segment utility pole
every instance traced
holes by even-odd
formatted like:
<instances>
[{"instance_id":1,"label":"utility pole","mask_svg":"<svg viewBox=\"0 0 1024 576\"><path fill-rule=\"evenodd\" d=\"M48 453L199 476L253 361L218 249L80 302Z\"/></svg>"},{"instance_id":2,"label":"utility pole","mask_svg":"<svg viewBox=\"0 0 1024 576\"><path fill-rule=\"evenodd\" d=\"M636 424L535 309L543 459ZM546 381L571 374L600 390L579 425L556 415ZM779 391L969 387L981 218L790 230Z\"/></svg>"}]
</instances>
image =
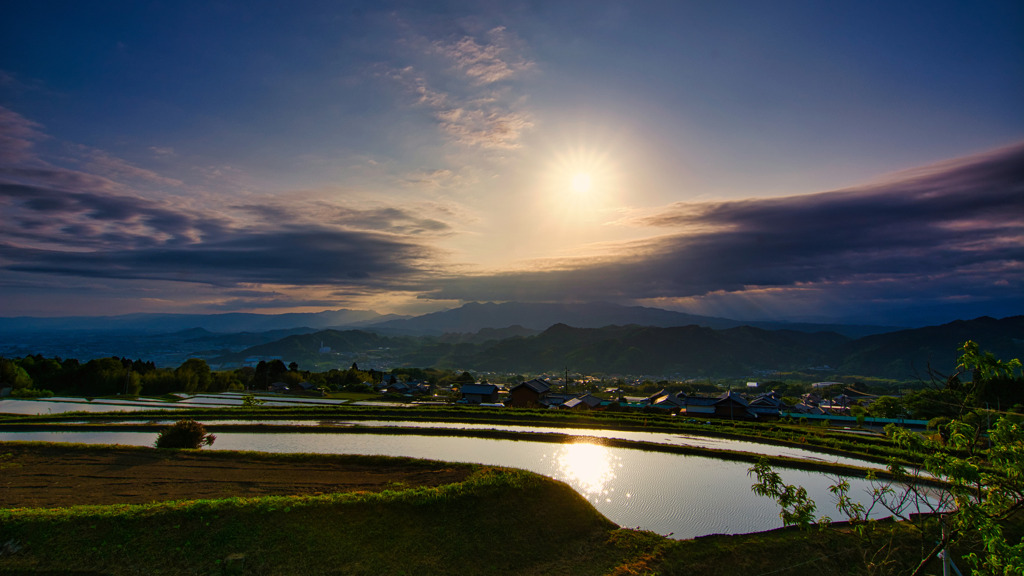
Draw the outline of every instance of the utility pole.
<instances>
[{"instance_id":1,"label":"utility pole","mask_svg":"<svg viewBox=\"0 0 1024 576\"><path fill-rule=\"evenodd\" d=\"M942 559L943 576L950 576L950 560L948 547L944 547L941 553ZM949 536L946 515L940 516L940 521L942 528L942 538L943 542L948 542L948 538Z\"/></svg>"},{"instance_id":2,"label":"utility pole","mask_svg":"<svg viewBox=\"0 0 1024 576\"><path fill-rule=\"evenodd\" d=\"M989 409L989 404L990 403L986 402L986 415L987 419L986 436L988 440L988 448L991 449L991 437L990 433L991 425L991 413Z\"/></svg>"}]
</instances>

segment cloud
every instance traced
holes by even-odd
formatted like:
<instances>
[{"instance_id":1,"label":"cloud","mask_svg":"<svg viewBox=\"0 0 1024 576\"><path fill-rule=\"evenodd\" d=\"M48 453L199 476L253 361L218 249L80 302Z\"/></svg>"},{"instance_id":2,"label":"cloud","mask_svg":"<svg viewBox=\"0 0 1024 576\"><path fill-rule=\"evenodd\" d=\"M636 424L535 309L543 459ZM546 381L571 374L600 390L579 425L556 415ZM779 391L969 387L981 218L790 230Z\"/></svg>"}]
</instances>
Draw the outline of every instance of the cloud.
<instances>
[{"instance_id":1,"label":"cloud","mask_svg":"<svg viewBox=\"0 0 1024 576\"><path fill-rule=\"evenodd\" d=\"M419 205L392 206L381 202L353 207L335 202L297 197L255 199L244 202L205 195L197 202L198 193L178 181L91 147L65 144L75 156L63 159L82 169L68 169L37 158L32 148L35 142L47 138L38 124L0 107L6 163L0 164L0 210L6 223L0 229L0 275L17 279L17 287L36 282L56 290L70 283L103 285L112 293L146 292L147 302L161 300L167 285L185 282L195 286L192 297L208 302L232 298L227 292L243 288L254 291L248 296L234 296L233 302L250 307L272 307L283 298L322 304L331 300L332 290L364 295L401 288L434 273L427 263L443 256L427 242L453 233L442 211ZM184 188L185 195L166 194L168 189ZM158 156L172 154L170 150L153 148ZM267 296L285 288L288 296ZM216 289L226 292L214 298L210 291Z\"/></svg>"},{"instance_id":2,"label":"cloud","mask_svg":"<svg viewBox=\"0 0 1024 576\"><path fill-rule=\"evenodd\" d=\"M435 46L439 53L455 63L456 67L460 70L476 84L490 84L504 80L533 66L532 62L513 52L517 40L501 25L487 32L488 42L482 45L474 38L466 36L452 43L436 42Z\"/></svg>"},{"instance_id":3,"label":"cloud","mask_svg":"<svg viewBox=\"0 0 1024 576\"><path fill-rule=\"evenodd\" d=\"M261 224L274 225L283 221L290 222L295 225L322 226L326 225L351 230L371 231L404 236L437 236L450 234L452 230L451 226L445 222L426 216L427 209L422 207L410 208L403 208L392 206L380 206L369 208L357 208L324 201L309 201L287 204L272 201L258 204L232 205L230 209L240 211ZM437 208L429 211L440 212Z\"/></svg>"},{"instance_id":4,"label":"cloud","mask_svg":"<svg viewBox=\"0 0 1024 576\"><path fill-rule=\"evenodd\" d=\"M89 173L100 175L121 182L136 182L159 186L180 187L184 185L183 181L163 176L151 170L136 166L120 158L115 157L104 151L76 144L75 149L84 158L81 162Z\"/></svg>"},{"instance_id":5,"label":"cloud","mask_svg":"<svg viewBox=\"0 0 1024 576\"><path fill-rule=\"evenodd\" d=\"M492 108L488 109L455 108L438 111L437 115L442 129L456 141L473 147L503 149L515 149L519 147L519 141L524 131L532 127L533 123L525 114Z\"/></svg>"},{"instance_id":6,"label":"cloud","mask_svg":"<svg viewBox=\"0 0 1024 576\"><path fill-rule=\"evenodd\" d=\"M0 240L17 246L63 246L76 251L109 247L134 247L158 244L179 244L193 242L205 236L222 234L227 224L219 219L185 212L159 202L136 197L112 194L104 190L75 192L53 187L4 183L0 183L0 205L9 219L0 236ZM65 181L74 179L55 177L50 180Z\"/></svg>"},{"instance_id":7,"label":"cloud","mask_svg":"<svg viewBox=\"0 0 1024 576\"><path fill-rule=\"evenodd\" d=\"M0 182L0 201L7 223L0 231L0 268L11 272L83 278L190 282L227 287L252 284L301 285L351 285L363 290L383 290L406 284L410 278L426 275L425 261L438 256L435 250L409 238L445 234L449 227L443 222L397 208L354 209L323 203L283 210L270 206L249 205L223 211L212 205L200 210L186 208L169 200L153 200L109 191L104 178L80 178L75 174L48 174L44 169L33 172L36 181L81 185L71 189L49 185ZM259 218L244 217L262 212Z\"/></svg>"},{"instance_id":8,"label":"cloud","mask_svg":"<svg viewBox=\"0 0 1024 576\"><path fill-rule=\"evenodd\" d=\"M797 302L812 292L823 303L829 294L840 294L864 307L909 299L920 302L978 301L1009 298L1024 306L1024 214L1024 144L1006 149L898 175L892 179L857 188L809 195L724 202L680 203L634 223L670 232L645 241L619 246L615 257L554 263L553 269L447 279L428 292L430 298L551 301L568 299L633 301L731 295L735 300L771 288L777 300L784 291Z\"/></svg>"},{"instance_id":9,"label":"cloud","mask_svg":"<svg viewBox=\"0 0 1024 576\"><path fill-rule=\"evenodd\" d=\"M383 236L335 230L284 229L264 232L245 231L208 241L182 245L135 246L131 249L113 249L84 252L65 250L17 249L0 243L0 256L9 262L4 268L15 271L106 278L188 281L229 287L240 283L315 284L354 283L365 286L389 287L404 275L415 272L415 261L426 256L426 251L412 244Z\"/></svg>"},{"instance_id":10,"label":"cloud","mask_svg":"<svg viewBox=\"0 0 1024 576\"><path fill-rule=\"evenodd\" d=\"M440 129L453 141L472 148L506 150L519 148L522 135L534 125L532 116L522 108L522 98L513 93L508 81L532 67L533 63L517 53L519 40L502 26L486 32L486 40L465 36L451 42L432 42L429 51L442 57L443 64L427 63L419 67L409 65L391 70L385 75L404 86L415 99L416 105L429 109ZM444 85L446 90L434 88L435 85Z\"/></svg>"},{"instance_id":11,"label":"cloud","mask_svg":"<svg viewBox=\"0 0 1024 576\"><path fill-rule=\"evenodd\" d=\"M33 149L35 142L46 139L46 135L42 131L40 125L7 108L0 106L0 166L24 164L35 160Z\"/></svg>"}]
</instances>

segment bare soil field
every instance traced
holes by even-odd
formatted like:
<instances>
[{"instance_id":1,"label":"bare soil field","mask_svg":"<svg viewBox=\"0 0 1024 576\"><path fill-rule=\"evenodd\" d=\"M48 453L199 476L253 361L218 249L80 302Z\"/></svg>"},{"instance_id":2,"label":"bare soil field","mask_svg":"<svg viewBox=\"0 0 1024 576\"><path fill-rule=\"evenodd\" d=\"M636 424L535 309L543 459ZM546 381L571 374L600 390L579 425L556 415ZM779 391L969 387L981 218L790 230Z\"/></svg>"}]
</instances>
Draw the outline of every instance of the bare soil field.
<instances>
[{"instance_id":1,"label":"bare soil field","mask_svg":"<svg viewBox=\"0 0 1024 576\"><path fill-rule=\"evenodd\" d=\"M221 452L0 443L0 508L39 507L61 507L77 505L135 504L159 501L363 491L379 491L391 488L440 485L463 481L471 472L471 467L446 463L345 456L295 456L281 457Z\"/></svg>"}]
</instances>

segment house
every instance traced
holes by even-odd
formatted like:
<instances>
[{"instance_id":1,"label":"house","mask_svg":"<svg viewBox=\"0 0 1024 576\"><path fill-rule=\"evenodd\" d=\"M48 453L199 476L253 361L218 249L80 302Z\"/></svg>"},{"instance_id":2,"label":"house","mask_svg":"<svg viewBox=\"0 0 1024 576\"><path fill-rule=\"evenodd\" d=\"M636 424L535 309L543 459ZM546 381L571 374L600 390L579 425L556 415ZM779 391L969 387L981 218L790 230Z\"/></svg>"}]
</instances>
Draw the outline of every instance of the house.
<instances>
[{"instance_id":1,"label":"house","mask_svg":"<svg viewBox=\"0 0 1024 576\"><path fill-rule=\"evenodd\" d=\"M319 390L317 386L307 381L303 381L291 387L291 390L307 395L315 395L326 396L325 391Z\"/></svg>"},{"instance_id":2,"label":"house","mask_svg":"<svg viewBox=\"0 0 1024 576\"><path fill-rule=\"evenodd\" d=\"M683 412L688 415L707 416L711 416L715 414L715 405L718 399L714 397L692 396L686 396L684 399Z\"/></svg>"},{"instance_id":3,"label":"house","mask_svg":"<svg viewBox=\"0 0 1024 576\"><path fill-rule=\"evenodd\" d=\"M823 400L820 396L812 392L813 393L806 393L801 396L802 403L806 404L810 406L816 406Z\"/></svg>"},{"instance_id":4,"label":"house","mask_svg":"<svg viewBox=\"0 0 1024 576\"><path fill-rule=\"evenodd\" d=\"M594 409L600 407L603 401L599 398L588 393L582 396L574 397L567 400L558 406L560 408L564 409L587 410Z\"/></svg>"},{"instance_id":5,"label":"house","mask_svg":"<svg viewBox=\"0 0 1024 576\"><path fill-rule=\"evenodd\" d=\"M600 407L604 402L602 399L592 395L588 393L578 398L592 409Z\"/></svg>"},{"instance_id":6,"label":"house","mask_svg":"<svg viewBox=\"0 0 1024 576\"><path fill-rule=\"evenodd\" d=\"M760 418L771 417L778 417L783 406L781 399L781 395L775 391L771 391L757 396L750 401L748 407L749 411L755 414Z\"/></svg>"},{"instance_id":7,"label":"house","mask_svg":"<svg viewBox=\"0 0 1024 576\"><path fill-rule=\"evenodd\" d=\"M828 413L816 404L812 405L805 400L792 407L792 411L797 413L813 415L824 415Z\"/></svg>"},{"instance_id":8,"label":"house","mask_svg":"<svg viewBox=\"0 0 1024 576\"><path fill-rule=\"evenodd\" d=\"M730 390L719 396L714 405L716 416L721 417L735 419L756 419L758 416L749 410L749 403L739 394Z\"/></svg>"},{"instance_id":9,"label":"house","mask_svg":"<svg viewBox=\"0 0 1024 576\"><path fill-rule=\"evenodd\" d=\"M268 391L278 393L286 393L290 390L288 384L279 381L273 383L268 386Z\"/></svg>"},{"instance_id":10,"label":"house","mask_svg":"<svg viewBox=\"0 0 1024 576\"><path fill-rule=\"evenodd\" d=\"M548 392L541 401L542 405L549 408L559 408L566 402L575 398L577 395L565 393ZM551 389L557 389L557 386L556 386Z\"/></svg>"},{"instance_id":11,"label":"house","mask_svg":"<svg viewBox=\"0 0 1024 576\"><path fill-rule=\"evenodd\" d=\"M521 383L511 388L509 392L509 405L512 407L542 407L551 387L548 382L538 379L534 379L529 381Z\"/></svg>"},{"instance_id":12,"label":"house","mask_svg":"<svg viewBox=\"0 0 1024 576\"><path fill-rule=\"evenodd\" d=\"M581 410L588 410L589 406L578 397L576 398L572 398L564 402L558 406L560 409Z\"/></svg>"},{"instance_id":13,"label":"house","mask_svg":"<svg viewBox=\"0 0 1024 576\"><path fill-rule=\"evenodd\" d=\"M663 390L649 397L645 401L647 407L659 410L672 411L681 411L685 405L687 397L684 393L671 393Z\"/></svg>"},{"instance_id":14,"label":"house","mask_svg":"<svg viewBox=\"0 0 1024 576\"><path fill-rule=\"evenodd\" d=\"M394 382L388 385L386 392L405 395L421 395L428 392L428 388L420 383L410 382Z\"/></svg>"},{"instance_id":15,"label":"house","mask_svg":"<svg viewBox=\"0 0 1024 576\"><path fill-rule=\"evenodd\" d=\"M460 403L476 404L487 403L494 403L498 401L498 386L489 384L463 384L460 390Z\"/></svg>"}]
</instances>

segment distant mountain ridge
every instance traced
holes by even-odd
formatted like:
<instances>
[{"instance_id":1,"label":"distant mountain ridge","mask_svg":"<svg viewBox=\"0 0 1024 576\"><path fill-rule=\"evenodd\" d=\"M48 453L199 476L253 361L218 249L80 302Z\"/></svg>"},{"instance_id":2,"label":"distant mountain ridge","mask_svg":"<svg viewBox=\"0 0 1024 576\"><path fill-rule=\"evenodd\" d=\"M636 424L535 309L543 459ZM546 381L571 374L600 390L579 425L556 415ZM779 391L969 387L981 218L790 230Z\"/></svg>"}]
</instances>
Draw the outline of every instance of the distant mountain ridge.
<instances>
[{"instance_id":1,"label":"distant mountain ridge","mask_svg":"<svg viewBox=\"0 0 1024 576\"><path fill-rule=\"evenodd\" d=\"M898 330L903 327L746 321L697 315L649 307L619 305L605 302L560 304L548 303L474 303L452 309L412 317L380 314L374 311L341 309L310 313L261 314L249 313L197 314L153 314L143 313L112 316L42 317L0 317L0 334L52 332L57 331L134 332L167 334L197 328L219 334L304 328L327 329L365 328L386 335L476 334L483 330L503 330L518 326L528 331L540 332L558 323L581 328L598 328L611 325L633 325L663 327L695 325L718 329L751 326L770 330L789 329L805 332L830 331L853 337Z\"/></svg>"},{"instance_id":2,"label":"distant mountain ridge","mask_svg":"<svg viewBox=\"0 0 1024 576\"><path fill-rule=\"evenodd\" d=\"M212 360L216 362L234 362L253 357L277 357L307 366L324 360L320 347L329 345L341 366L357 360L386 359L392 365L527 373L558 372L566 368L575 372L666 376L676 378L713 377L750 377L757 373L816 369L827 366L841 374L902 379L927 379L927 366L949 373L956 362L957 348L970 338L1001 358L1024 357L1024 315L999 320L987 317L854 339L832 332L811 333L792 330L769 330L748 326L720 329L694 325L666 327L632 325L582 329L559 323L536 335L517 335L496 339L496 331L485 330L475 338L441 337L384 336L361 330L338 331L332 330L292 336Z\"/></svg>"},{"instance_id":3,"label":"distant mountain ridge","mask_svg":"<svg viewBox=\"0 0 1024 576\"><path fill-rule=\"evenodd\" d=\"M698 315L649 307L627 306L604 302L588 303L468 303L458 308L426 314L416 317L369 323L366 328L386 334L437 335L448 333L475 333L488 328L497 329L518 325L530 330L543 331L556 324L564 324L579 328L598 328L614 325L620 326L631 325L658 327L673 327L694 325L717 329L736 328L742 326L751 326L770 330L789 329L805 332L833 331L851 337L857 337L900 329L896 327L852 325L745 321Z\"/></svg>"},{"instance_id":4,"label":"distant mountain ridge","mask_svg":"<svg viewBox=\"0 0 1024 576\"><path fill-rule=\"evenodd\" d=\"M337 327L361 326L370 323L403 318L396 315L384 315L371 311L338 309L313 313L258 314L252 313L194 314L154 314L144 313L110 316L44 317L14 317L0 318L0 333L55 331L130 331L150 333L170 333L199 328L216 333L257 332L292 329L303 327L318 329Z\"/></svg>"},{"instance_id":5,"label":"distant mountain ridge","mask_svg":"<svg viewBox=\"0 0 1024 576\"><path fill-rule=\"evenodd\" d=\"M970 320L958 320L945 324L867 336L840 347L843 359L838 368L853 373L901 373L926 379L929 368L948 375L953 370L958 347L968 340L977 342L981 350L991 352L999 359L1024 358L1024 316L1016 316L999 319L985 316Z\"/></svg>"}]
</instances>

